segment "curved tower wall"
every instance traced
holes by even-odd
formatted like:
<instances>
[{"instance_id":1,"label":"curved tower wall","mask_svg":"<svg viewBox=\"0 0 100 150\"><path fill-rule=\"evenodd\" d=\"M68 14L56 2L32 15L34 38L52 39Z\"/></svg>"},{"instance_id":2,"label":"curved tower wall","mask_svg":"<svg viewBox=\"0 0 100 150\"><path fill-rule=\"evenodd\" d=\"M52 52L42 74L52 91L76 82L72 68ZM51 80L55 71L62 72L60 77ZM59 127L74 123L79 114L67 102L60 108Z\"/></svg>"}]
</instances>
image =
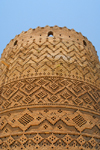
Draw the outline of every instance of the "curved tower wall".
<instances>
[{"instance_id":1,"label":"curved tower wall","mask_svg":"<svg viewBox=\"0 0 100 150\"><path fill-rule=\"evenodd\" d=\"M0 60L0 149L8 150L22 150L20 149L30 150L34 149L40 150L44 150L48 149L53 150L92 150L100 150L100 65L97 54L94 47L91 42L87 41L89 40L81 34L73 30L74 29L70 30L65 27L63 28L57 26L51 27L48 26L44 27L38 27L35 29L30 29L26 32L23 32L19 35L15 36L15 38L8 44L4 50Z\"/></svg>"}]
</instances>

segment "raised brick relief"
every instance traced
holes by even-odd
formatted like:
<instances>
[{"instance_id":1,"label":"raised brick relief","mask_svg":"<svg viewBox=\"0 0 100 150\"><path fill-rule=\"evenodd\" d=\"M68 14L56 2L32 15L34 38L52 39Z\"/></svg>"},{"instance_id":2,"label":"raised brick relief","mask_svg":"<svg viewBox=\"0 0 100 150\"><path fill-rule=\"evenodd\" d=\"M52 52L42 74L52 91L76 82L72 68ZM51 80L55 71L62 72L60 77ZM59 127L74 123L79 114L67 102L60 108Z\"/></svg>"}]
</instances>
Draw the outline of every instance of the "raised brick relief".
<instances>
[{"instance_id":1,"label":"raised brick relief","mask_svg":"<svg viewBox=\"0 0 100 150\"><path fill-rule=\"evenodd\" d=\"M81 150L100 150L100 65L95 49L92 44L84 37L79 33L78 33L73 30L69 30L66 28L60 28L57 26L51 27L47 26L43 28L30 29L27 33L24 32L14 38L5 49L2 55L0 63L0 134L0 150L38 150ZM48 37L51 33L53 37Z\"/></svg>"}]
</instances>

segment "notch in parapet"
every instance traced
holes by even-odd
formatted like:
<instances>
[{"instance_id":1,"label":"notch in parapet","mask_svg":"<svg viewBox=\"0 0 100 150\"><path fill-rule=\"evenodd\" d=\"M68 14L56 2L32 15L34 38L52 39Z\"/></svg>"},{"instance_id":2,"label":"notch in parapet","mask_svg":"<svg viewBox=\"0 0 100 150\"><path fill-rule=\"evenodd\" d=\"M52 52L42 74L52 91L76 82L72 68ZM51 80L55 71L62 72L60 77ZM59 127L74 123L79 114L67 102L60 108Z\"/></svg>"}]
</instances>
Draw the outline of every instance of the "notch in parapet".
<instances>
[{"instance_id":1,"label":"notch in parapet","mask_svg":"<svg viewBox=\"0 0 100 150\"><path fill-rule=\"evenodd\" d=\"M48 33L48 37L53 37L53 31L49 31Z\"/></svg>"}]
</instances>

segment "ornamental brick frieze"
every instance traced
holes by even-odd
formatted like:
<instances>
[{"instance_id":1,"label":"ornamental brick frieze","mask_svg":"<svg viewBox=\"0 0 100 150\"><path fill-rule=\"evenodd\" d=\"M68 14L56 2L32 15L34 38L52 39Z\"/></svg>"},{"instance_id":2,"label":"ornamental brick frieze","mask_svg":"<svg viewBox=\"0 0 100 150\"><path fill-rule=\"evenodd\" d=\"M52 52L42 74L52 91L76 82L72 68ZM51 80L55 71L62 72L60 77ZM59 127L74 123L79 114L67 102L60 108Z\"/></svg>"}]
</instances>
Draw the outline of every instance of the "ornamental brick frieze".
<instances>
[{"instance_id":1,"label":"ornamental brick frieze","mask_svg":"<svg viewBox=\"0 0 100 150\"><path fill-rule=\"evenodd\" d=\"M58 105L71 106L88 109L89 110L93 110L99 112L100 112L100 89L96 87L95 87L91 84L86 83L82 81L70 79L71 78L55 77L51 77L47 76L49 77L41 77L28 78L12 82L3 86L1 91L0 102L0 110L4 110L4 109L21 107L33 105L44 105L42 104L49 105Z\"/></svg>"}]
</instances>

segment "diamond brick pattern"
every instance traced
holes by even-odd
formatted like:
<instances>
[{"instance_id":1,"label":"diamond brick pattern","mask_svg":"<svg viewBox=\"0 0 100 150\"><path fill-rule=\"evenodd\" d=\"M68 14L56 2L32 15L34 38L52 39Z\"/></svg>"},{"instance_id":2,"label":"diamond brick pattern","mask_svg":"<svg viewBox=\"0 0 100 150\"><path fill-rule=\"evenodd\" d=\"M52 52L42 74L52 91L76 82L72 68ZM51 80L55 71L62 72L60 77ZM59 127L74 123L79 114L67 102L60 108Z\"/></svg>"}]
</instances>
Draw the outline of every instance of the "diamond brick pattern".
<instances>
[{"instance_id":1,"label":"diamond brick pattern","mask_svg":"<svg viewBox=\"0 0 100 150\"><path fill-rule=\"evenodd\" d=\"M84 125L84 123L85 125L87 121L80 115L79 115L74 118L73 119L74 122L80 127Z\"/></svg>"},{"instance_id":2,"label":"diamond brick pattern","mask_svg":"<svg viewBox=\"0 0 100 150\"><path fill-rule=\"evenodd\" d=\"M34 119L34 118L29 115L26 113L26 115L25 113L23 117L22 115L22 117L18 119L19 122L25 126L26 125Z\"/></svg>"},{"instance_id":3,"label":"diamond brick pattern","mask_svg":"<svg viewBox=\"0 0 100 150\"><path fill-rule=\"evenodd\" d=\"M39 143L41 142L43 138L38 134L36 136L35 135L33 139L34 141L34 142L38 144Z\"/></svg>"}]
</instances>

